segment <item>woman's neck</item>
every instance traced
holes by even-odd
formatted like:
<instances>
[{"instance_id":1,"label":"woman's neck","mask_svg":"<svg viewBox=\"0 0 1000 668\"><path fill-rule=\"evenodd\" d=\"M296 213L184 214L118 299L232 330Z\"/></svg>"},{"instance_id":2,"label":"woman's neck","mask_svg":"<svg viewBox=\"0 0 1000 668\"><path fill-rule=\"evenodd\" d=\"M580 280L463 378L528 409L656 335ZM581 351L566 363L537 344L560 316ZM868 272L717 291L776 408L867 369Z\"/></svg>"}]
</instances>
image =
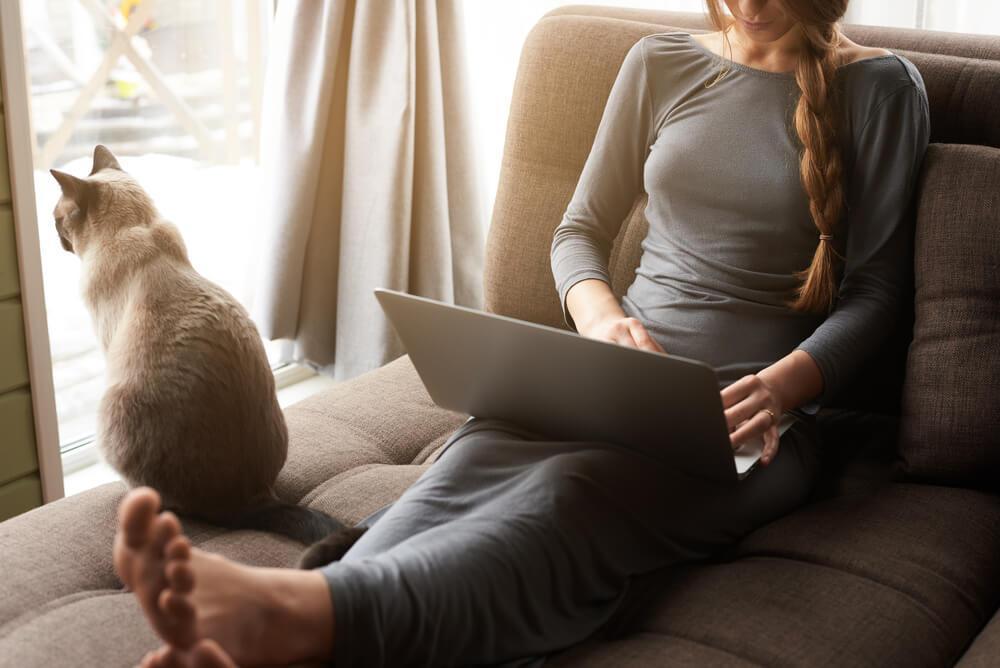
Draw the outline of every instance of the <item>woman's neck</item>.
<instances>
[{"instance_id":1,"label":"woman's neck","mask_svg":"<svg viewBox=\"0 0 1000 668\"><path fill-rule=\"evenodd\" d=\"M746 33L738 21L733 21L725 32L729 42L728 48L720 33L720 48L727 48L733 52L722 55L752 67L777 72L790 71L794 69L804 44L805 39L798 24L794 25L777 39L768 42L756 41Z\"/></svg>"}]
</instances>

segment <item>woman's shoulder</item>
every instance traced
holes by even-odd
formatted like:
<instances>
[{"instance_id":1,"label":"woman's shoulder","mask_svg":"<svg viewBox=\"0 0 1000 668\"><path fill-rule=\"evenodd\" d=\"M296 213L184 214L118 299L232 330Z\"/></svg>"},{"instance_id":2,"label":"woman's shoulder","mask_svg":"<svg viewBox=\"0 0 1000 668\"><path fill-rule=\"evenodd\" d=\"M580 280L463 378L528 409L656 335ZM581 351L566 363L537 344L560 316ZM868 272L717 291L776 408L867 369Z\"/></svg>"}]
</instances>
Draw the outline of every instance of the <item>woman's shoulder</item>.
<instances>
[{"instance_id":1,"label":"woman's shoulder","mask_svg":"<svg viewBox=\"0 0 1000 668\"><path fill-rule=\"evenodd\" d=\"M655 59L668 57L672 55L683 54L698 55L698 48L694 45L691 33L684 31L675 30L665 32L648 34L639 40L646 58L650 61Z\"/></svg>"},{"instance_id":2,"label":"woman's shoulder","mask_svg":"<svg viewBox=\"0 0 1000 668\"><path fill-rule=\"evenodd\" d=\"M872 56L850 62L840 68L846 84L855 88L875 89L879 92L891 92L902 87L911 86L921 91L925 90L924 81L917 67L905 56L890 51L886 54Z\"/></svg>"},{"instance_id":3,"label":"woman's shoulder","mask_svg":"<svg viewBox=\"0 0 1000 668\"><path fill-rule=\"evenodd\" d=\"M849 63L841 68L841 73L850 121L859 131L879 113L899 113L900 106L908 106L927 116L929 106L925 84L917 67L907 57L894 53L886 55L871 57Z\"/></svg>"},{"instance_id":4,"label":"woman's shoulder","mask_svg":"<svg viewBox=\"0 0 1000 668\"><path fill-rule=\"evenodd\" d=\"M876 54L854 60L840 67L838 75L843 81L844 88L849 98L861 102L863 106L877 105L888 97L900 92L908 90L926 98L926 88L919 69L905 56L886 49L878 51L870 49L866 52Z\"/></svg>"},{"instance_id":5,"label":"woman's shoulder","mask_svg":"<svg viewBox=\"0 0 1000 668\"><path fill-rule=\"evenodd\" d=\"M702 80L715 64L706 54L705 48L696 44L691 34L685 31L674 30L646 35L637 41L633 48L641 53L649 83L652 89L661 91L678 90L684 88L684 82L690 80Z\"/></svg>"}]
</instances>

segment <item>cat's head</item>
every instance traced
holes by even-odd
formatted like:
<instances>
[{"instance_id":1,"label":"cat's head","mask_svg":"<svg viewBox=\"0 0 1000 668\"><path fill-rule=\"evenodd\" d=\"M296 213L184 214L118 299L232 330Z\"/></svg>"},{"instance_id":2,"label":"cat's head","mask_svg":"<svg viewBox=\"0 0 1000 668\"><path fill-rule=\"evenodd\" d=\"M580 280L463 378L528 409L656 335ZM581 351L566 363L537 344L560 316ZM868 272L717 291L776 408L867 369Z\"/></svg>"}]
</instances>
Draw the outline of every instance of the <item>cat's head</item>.
<instances>
[{"instance_id":1,"label":"cat's head","mask_svg":"<svg viewBox=\"0 0 1000 668\"><path fill-rule=\"evenodd\" d=\"M109 239L122 229L142 225L149 225L156 217L156 211L151 199L134 178L124 171L111 151L103 145L97 145L94 151L92 171L87 177L81 178L54 169L50 171L63 190L53 212L57 232L64 249L81 256L89 246Z\"/></svg>"}]
</instances>

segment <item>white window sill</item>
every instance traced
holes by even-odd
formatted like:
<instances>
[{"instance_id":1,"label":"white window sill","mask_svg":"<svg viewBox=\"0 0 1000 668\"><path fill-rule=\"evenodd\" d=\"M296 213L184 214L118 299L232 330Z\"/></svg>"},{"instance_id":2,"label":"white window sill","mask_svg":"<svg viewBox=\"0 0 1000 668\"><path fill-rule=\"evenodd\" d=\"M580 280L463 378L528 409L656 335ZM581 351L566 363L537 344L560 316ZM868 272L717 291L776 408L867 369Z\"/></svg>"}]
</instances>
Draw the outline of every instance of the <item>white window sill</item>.
<instances>
[{"instance_id":1,"label":"white window sill","mask_svg":"<svg viewBox=\"0 0 1000 668\"><path fill-rule=\"evenodd\" d=\"M121 479L117 473L100 458L94 441L91 440L63 454L65 495L70 496L103 484ZM334 381L328 377L319 375L306 367L300 365L290 364L276 370L275 375L279 405L285 408L334 385Z\"/></svg>"}]
</instances>

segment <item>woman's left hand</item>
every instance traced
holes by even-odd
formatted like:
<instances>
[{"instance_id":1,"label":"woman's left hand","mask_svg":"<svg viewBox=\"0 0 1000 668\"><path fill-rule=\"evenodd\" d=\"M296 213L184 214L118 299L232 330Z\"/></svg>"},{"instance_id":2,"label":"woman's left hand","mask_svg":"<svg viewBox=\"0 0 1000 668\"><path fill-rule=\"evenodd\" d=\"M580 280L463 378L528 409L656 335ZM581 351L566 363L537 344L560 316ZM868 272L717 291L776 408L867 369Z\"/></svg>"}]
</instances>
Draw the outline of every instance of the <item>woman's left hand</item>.
<instances>
[{"instance_id":1,"label":"woman's left hand","mask_svg":"<svg viewBox=\"0 0 1000 668\"><path fill-rule=\"evenodd\" d=\"M761 457L761 464L768 465L777 453L779 445L778 422L783 412L782 402L770 385L756 374L750 374L738 380L721 390L722 402L732 445L735 451L746 442L758 436L763 438L764 447ZM769 409L773 414L774 418L763 409Z\"/></svg>"}]
</instances>

